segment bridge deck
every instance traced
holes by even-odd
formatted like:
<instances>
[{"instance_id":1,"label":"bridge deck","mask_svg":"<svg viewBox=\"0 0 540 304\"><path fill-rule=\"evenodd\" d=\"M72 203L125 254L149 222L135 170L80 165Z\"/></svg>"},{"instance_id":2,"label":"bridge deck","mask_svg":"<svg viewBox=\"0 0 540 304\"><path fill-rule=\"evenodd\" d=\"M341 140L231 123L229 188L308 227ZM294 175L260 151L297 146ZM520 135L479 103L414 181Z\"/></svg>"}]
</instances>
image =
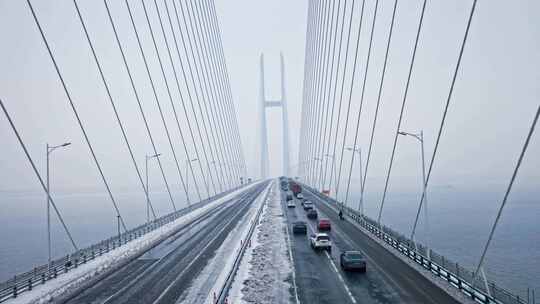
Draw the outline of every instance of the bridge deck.
<instances>
[{"instance_id":1,"label":"bridge deck","mask_svg":"<svg viewBox=\"0 0 540 304\"><path fill-rule=\"evenodd\" d=\"M315 203L320 218L329 218L332 223L332 229L329 233L333 244L332 252L315 252L310 248L306 235L290 235L296 274L296 281L299 299L303 303L435 303L439 304L459 302L390 252L365 234L349 221L340 221L335 210L326 203L321 201L315 196L304 191L305 198ZM339 268L339 255L343 250L361 250L367 258L367 273L347 273ZM283 199L283 207L289 224L297 220L307 221L308 225L308 235L317 231L316 220L307 219L305 212L298 201L296 208L287 208Z\"/></svg>"},{"instance_id":2,"label":"bridge deck","mask_svg":"<svg viewBox=\"0 0 540 304\"><path fill-rule=\"evenodd\" d=\"M107 275L94 284L72 296L66 303L174 303L180 300L205 266L213 257L216 251L223 243L229 234L247 213L255 199L259 196L264 187L259 186L244 192L234 198L202 215L189 224L184 226L167 239L152 249L126 264L114 272Z\"/></svg>"}]
</instances>

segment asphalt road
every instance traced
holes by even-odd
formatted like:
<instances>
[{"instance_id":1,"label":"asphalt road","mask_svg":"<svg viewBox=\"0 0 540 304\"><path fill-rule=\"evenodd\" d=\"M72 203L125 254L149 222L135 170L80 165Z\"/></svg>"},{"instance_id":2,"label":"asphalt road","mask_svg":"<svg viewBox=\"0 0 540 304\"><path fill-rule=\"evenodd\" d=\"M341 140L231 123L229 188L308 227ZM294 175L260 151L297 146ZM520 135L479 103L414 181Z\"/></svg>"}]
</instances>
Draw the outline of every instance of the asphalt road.
<instances>
[{"instance_id":1,"label":"asphalt road","mask_svg":"<svg viewBox=\"0 0 540 304\"><path fill-rule=\"evenodd\" d=\"M412 303L457 304L458 302L441 290L415 270L364 234L348 220L341 221L334 210L305 191L303 196L314 203L319 214L319 218L327 218L331 220L332 229L329 233L333 245L331 254L325 251L316 252L309 247L308 236L317 231L316 226L317 220L306 219L306 213L295 198L297 208L287 208L283 195L283 206L287 215L295 268L297 291L301 303ZM363 252L367 261L367 273L352 273L343 271L339 266L339 256L341 252L347 250L359 250ZM291 223L298 220L305 221L308 225L308 235L292 235Z\"/></svg>"},{"instance_id":2,"label":"asphalt road","mask_svg":"<svg viewBox=\"0 0 540 304\"><path fill-rule=\"evenodd\" d=\"M174 303L189 288L190 284L214 255L229 233L246 213L252 203L258 196L267 184L263 183L243 193L195 219L189 224L182 227L173 235L155 247L95 284L70 299L67 303Z\"/></svg>"}]
</instances>

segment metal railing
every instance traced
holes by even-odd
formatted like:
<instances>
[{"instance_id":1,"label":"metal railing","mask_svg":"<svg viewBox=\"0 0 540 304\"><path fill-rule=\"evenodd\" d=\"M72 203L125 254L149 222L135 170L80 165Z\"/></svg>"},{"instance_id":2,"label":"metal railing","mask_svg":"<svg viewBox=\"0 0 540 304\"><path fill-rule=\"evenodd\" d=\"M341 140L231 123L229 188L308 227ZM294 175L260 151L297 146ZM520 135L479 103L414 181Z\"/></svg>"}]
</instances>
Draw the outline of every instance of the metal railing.
<instances>
[{"instance_id":1,"label":"metal railing","mask_svg":"<svg viewBox=\"0 0 540 304\"><path fill-rule=\"evenodd\" d=\"M24 273L16 275L12 278L6 281L0 283L0 303L16 297L23 292L32 290L36 286L43 284L88 262L148 233L169 223L190 212L203 206L212 201L222 197L246 185L243 185L211 197L192 205L176 211L156 219L148 223L143 224L121 234L107 239L83 249L77 251L55 260L50 263L52 265L44 264Z\"/></svg>"},{"instance_id":2,"label":"metal railing","mask_svg":"<svg viewBox=\"0 0 540 304\"><path fill-rule=\"evenodd\" d=\"M357 222L360 226L369 231L372 237L378 238L394 248L405 256L433 274L445 280L452 286L456 288L475 301L486 304L496 303L497 304L527 304L529 301L498 286L493 282L489 281L487 285L488 291L482 279L478 277L473 278L473 272L430 249L430 258L427 258L427 248L420 243L413 241L396 231L384 225L380 228L376 221L347 206L343 206L344 213ZM320 199L334 205L337 209L342 204L335 200L304 184L301 184Z\"/></svg>"}]
</instances>

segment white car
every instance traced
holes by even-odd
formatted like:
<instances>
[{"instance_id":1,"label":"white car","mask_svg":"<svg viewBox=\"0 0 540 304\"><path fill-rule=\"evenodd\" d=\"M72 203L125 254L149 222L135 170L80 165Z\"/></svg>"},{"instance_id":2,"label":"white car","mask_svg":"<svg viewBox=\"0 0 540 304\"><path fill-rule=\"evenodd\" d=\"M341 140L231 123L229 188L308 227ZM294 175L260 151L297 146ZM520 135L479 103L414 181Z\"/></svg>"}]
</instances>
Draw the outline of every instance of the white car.
<instances>
[{"instance_id":1,"label":"white car","mask_svg":"<svg viewBox=\"0 0 540 304\"><path fill-rule=\"evenodd\" d=\"M287 207L290 208L295 208L296 206L293 200L291 200L287 202Z\"/></svg>"},{"instance_id":2,"label":"white car","mask_svg":"<svg viewBox=\"0 0 540 304\"><path fill-rule=\"evenodd\" d=\"M297 199L302 200L304 199L304 197L302 193L298 193L300 194L297 194Z\"/></svg>"},{"instance_id":3,"label":"white car","mask_svg":"<svg viewBox=\"0 0 540 304\"><path fill-rule=\"evenodd\" d=\"M317 233L310 236L310 243L311 247L315 250L321 249L325 249L329 251L331 251L331 242L328 234L324 233Z\"/></svg>"}]
</instances>

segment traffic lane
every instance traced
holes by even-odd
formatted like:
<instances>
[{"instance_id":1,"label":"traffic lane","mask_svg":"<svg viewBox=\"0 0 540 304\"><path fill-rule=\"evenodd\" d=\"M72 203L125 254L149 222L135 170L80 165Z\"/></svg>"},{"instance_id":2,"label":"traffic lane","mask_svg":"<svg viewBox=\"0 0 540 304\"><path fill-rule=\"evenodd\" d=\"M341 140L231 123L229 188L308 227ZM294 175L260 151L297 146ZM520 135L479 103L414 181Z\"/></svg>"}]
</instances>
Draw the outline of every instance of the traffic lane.
<instances>
[{"instance_id":1,"label":"traffic lane","mask_svg":"<svg viewBox=\"0 0 540 304\"><path fill-rule=\"evenodd\" d=\"M342 232L340 237L348 239L354 246L361 249L366 255L368 259L368 267L375 266L381 273L388 284L392 284L397 290L401 299L406 303L425 303L448 304L458 304L459 302L443 291L417 271L366 235L352 223L350 217L344 221L340 220L335 210L330 208L327 203L323 202L313 195L309 194L310 199L332 222Z\"/></svg>"},{"instance_id":2,"label":"traffic lane","mask_svg":"<svg viewBox=\"0 0 540 304\"><path fill-rule=\"evenodd\" d=\"M177 230L174 234L137 258L123 266L98 282L67 301L67 303L99 303L108 299L127 286L136 279L139 275L145 271L161 258L180 247L190 235L184 233L189 229L193 230L200 229L209 221L220 214L223 209L228 205L242 197L242 194L219 206Z\"/></svg>"},{"instance_id":3,"label":"traffic lane","mask_svg":"<svg viewBox=\"0 0 540 304\"><path fill-rule=\"evenodd\" d=\"M336 220L331 218L324 212L316 207L320 218L327 218L331 219L331 230L327 232L330 236L333 245L332 254L332 258L338 266L340 263L340 254L345 251L352 250L357 250L362 252L367 258L367 269L365 273L345 271L340 268L340 272L351 292L356 299L365 303L383 303L387 304L400 303L408 303L406 298L402 295L408 293L405 291L399 292L399 287L391 281L384 277L381 270L376 267L365 253L362 248L358 246L348 238L339 225L336 225ZM312 224L316 227L317 220L311 220Z\"/></svg>"},{"instance_id":4,"label":"traffic lane","mask_svg":"<svg viewBox=\"0 0 540 304\"><path fill-rule=\"evenodd\" d=\"M291 226L293 222L299 220L306 220L301 207L297 201L297 208L287 208L285 200L281 201L287 217L289 231L295 270L296 282L298 296L301 303L355 303L348 294L347 289L339 278L335 268L328 257L325 251L315 251L311 248L308 238L310 232L308 231L307 235L293 234Z\"/></svg>"},{"instance_id":5,"label":"traffic lane","mask_svg":"<svg viewBox=\"0 0 540 304\"><path fill-rule=\"evenodd\" d=\"M178 250L173 252L139 279L131 288L108 303L174 303L188 287L190 282L194 279L207 262L211 258L227 236L241 216L245 215L253 199L247 198L246 200L230 206L220 215L214 218L215 220L207 224L202 230L195 232L188 242Z\"/></svg>"},{"instance_id":6,"label":"traffic lane","mask_svg":"<svg viewBox=\"0 0 540 304\"><path fill-rule=\"evenodd\" d=\"M337 237L338 233L336 226L332 223L331 231L324 231L329 234L332 244L332 250L328 257L338 272L338 276L350 294L358 303L382 303L386 304L403 303L403 300L399 296L395 289L384 281L379 272L370 270L365 273L343 271L340 266L340 255L342 251L357 249L355 246L343 240L343 238ZM317 232L317 223L319 218L328 218L323 212L317 210L319 214L318 219L307 219L304 211L301 212L305 215L301 219L307 222L313 232Z\"/></svg>"},{"instance_id":7,"label":"traffic lane","mask_svg":"<svg viewBox=\"0 0 540 304\"><path fill-rule=\"evenodd\" d=\"M175 233L168 238L157 245L153 249L142 254L139 258L135 259L103 278L101 278L93 285L66 301L68 303L102 303L134 282L143 273L149 268L153 266L159 259L176 250L181 246L185 246L185 241L192 236L193 233L199 230L214 218L220 216L225 207L236 202L250 193L246 191L220 205L178 229ZM188 229L192 232L190 234L186 233Z\"/></svg>"}]
</instances>

